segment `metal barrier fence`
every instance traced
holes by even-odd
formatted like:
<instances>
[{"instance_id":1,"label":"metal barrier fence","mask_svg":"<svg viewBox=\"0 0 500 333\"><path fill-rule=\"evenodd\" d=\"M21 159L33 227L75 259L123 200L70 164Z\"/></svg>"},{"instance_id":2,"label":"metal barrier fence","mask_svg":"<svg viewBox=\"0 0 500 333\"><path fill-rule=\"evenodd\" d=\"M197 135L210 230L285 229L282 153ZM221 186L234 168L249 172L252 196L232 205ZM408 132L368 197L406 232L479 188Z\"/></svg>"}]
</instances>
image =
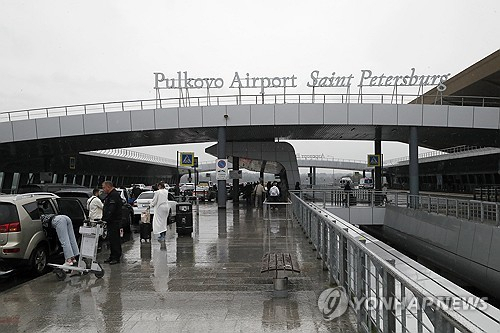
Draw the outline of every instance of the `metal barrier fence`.
<instances>
[{"instance_id":1,"label":"metal barrier fence","mask_svg":"<svg viewBox=\"0 0 500 333\"><path fill-rule=\"evenodd\" d=\"M0 122L61 116L88 114L97 113L152 109L175 107L224 105L235 105L303 103L369 103L392 104L406 104L414 101L422 95L399 94L288 94L246 95L203 96L150 99L95 103L39 108L0 112ZM430 101L425 103L422 98L419 103L428 104L472 105L481 107L488 106L498 107L500 103L500 98L492 97L462 96L449 96L437 95L424 97Z\"/></svg>"},{"instance_id":2,"label":"metal barrier fence","mask_svg":"<svg viewBox=\"0 0 500 333\"><path fill-rule=\"evenodd\" d=\"M421 210L430 213L458 218L493 225L500 226L500 203L496 202L440 197L428 195L420 195L416 196L403 192L394 192L390 191L386 192L369 190L351 190L348 195L345 191L336 189L326 190L311 189L313 190L292 191L307 201L322 204L325 209L327 205L336 206L344 206L348 207L359 206L384 207L388 205Z\"/></svg>"},{"instance_id":3,"label":"metal barrier fence","mask_svg":"<svg viewBox=\"0 0 500 333\"><path fill-rule=\"evenodd\" d=\"M358 331L370 333L377 332L432 332L445 333L458 331L463 332L476 332L480 331L474 324L461 314L448 306L440 300L395 268L393 263L382 258L366 247L366 242L340 222L328 215L314 205L306 202L294 194L291 194L292 210L294 219L298 221L317 251L319 257L329 271L331 279L346 292L349 304L356 314ZM406 301L410 299L416 300L416 303Z\"/></svg>"},{"instance_id":4,"label":"metal barrier fence","mask_svg":"<svg viewBox=\"0 0 500 333\"><path fill-rule=\"evenodd\" d=\"M272 220L276 221L279 220L291 220L292 216L291 209L291 201L281 202L271 202L266 199L263 203L263 210L264 214L263 215L265 220ZM285 209L285 214L283 217L282 210L283 206ZM273 214L273 210L277 211Z\"/></svg>"}]
</instances>

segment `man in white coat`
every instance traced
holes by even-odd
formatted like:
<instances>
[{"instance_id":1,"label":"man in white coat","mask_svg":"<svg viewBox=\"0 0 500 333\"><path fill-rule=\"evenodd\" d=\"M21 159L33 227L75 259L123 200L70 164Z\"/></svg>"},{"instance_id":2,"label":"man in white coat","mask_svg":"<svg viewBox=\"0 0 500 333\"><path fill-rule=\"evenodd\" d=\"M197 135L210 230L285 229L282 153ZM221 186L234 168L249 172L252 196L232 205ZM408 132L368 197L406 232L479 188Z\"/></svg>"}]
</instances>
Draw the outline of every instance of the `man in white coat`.
<instances>
[{"instance_id":1,"label":"man in white coat","mask_svg":"<svg viewBox=\"0 0 500 333\"><path fill-rule=\"evenodd\" d=\"M168 216L169 212L167 203L168 199L168 192L165 188L164 183L158 183L158 190L154 192L154 195L151 203L150 204L150 208L154 208L153 225L153 234L159 234L158 241L163 242L165 238L167 228Z\"/></svg>"}]
</instances>

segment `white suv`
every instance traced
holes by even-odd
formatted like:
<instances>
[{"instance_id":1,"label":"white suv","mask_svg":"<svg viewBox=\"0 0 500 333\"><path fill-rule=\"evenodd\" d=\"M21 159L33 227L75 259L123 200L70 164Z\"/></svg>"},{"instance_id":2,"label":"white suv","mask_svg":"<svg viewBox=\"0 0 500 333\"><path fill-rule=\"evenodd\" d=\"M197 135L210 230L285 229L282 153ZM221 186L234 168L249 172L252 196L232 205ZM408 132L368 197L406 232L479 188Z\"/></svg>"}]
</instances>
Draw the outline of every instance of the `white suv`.
<instances>
[{"instance_id":1,"label":"white suv","mask_svg":"<svg viewBox=\"0 0 500 333\"><path fill-rule=\"evenodd\" d=\"M134 217L136 221L140 220L141 213L146 210L149 206L152 200L154 195L154 191L145 191L140 194L136 200L133 205L134 213ZM177 203L173 194L169 192L168 199L166 203L168 207L169 211L169 221L167 221L168 224L173 222L173 218L176 214L176 209ZM150 212L151 216L154 215L154 208L152 208Z\"/></svg>"},{"instance_id":2,"label":"white suv","mask_svg":"<svg viewBox=\"0 0 500 333\"><path fill-rule=\"evenodd\" d=\"M60 253L60 245L54 228L43 228L40 218L40 214L63 214L68 216L72 219L76 237L78 237L78 231L86 217L83 206L78 199L70 198L62 198L50 193L34 193L30 194L10 195L0 195L0 261L8 267L14 267L27 264L34 273L41 274L45 271L49 255Z\"/></svg>"}]
</instances>

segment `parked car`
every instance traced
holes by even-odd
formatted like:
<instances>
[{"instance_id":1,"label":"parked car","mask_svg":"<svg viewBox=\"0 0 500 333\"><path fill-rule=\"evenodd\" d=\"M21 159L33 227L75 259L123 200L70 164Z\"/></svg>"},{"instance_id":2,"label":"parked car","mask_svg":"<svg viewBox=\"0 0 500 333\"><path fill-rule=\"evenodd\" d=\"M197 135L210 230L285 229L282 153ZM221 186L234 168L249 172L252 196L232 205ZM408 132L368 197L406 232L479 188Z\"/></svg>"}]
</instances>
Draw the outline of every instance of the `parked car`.
<instances>
[{"instance_id":1,"label":"parked car","mask_svg":"<svg viewBox=\"0 0 500 333\"><path fill-rule=\"evenodd\" d=\"M204 182L206 183L201 183L197 184L193 193L193 196L197 198L201 201L211 201L212 199L216 200L216 191L209 184L209 183Z\"/></svg>"},{"instance_id":2,"label":"parked car","mask_svg":"<svg viewBox=\"0 0 500 333\"><path fill-rule=\"evenodd\" d=\"M134 217L135 221L140 222L141 213L147 209L152 201L154 196L154 191L146 191L141 193L135 202L133 207L134 211ZM172 223L176 214L176 209L177 203L173 194L169 192L168 197L167 205L169 209L169 221L166 223ZM150 209L151 219L154 214L154 207Z\"/></svg>"},{"instance_id":3,"label":"parked car","mask_svg":"<svg viewBox=\"0 0 500 333\"><path fill-rule=\"evenodd\" d=\"M195 189L195 184L193 183L186 183L181 186L180 187L180 191L181 195L186 196L192 196Z\"/></svg>"},{"instance_id":4,"label":"parked car","mask_svg":"<svg viewBox=\"0 0 500 333\"><path fill-rule=\"evenodd\" d=\"M360 189L373 189L374 187L373 179L371 178L361 178L358 187Z\"/></svg>"},{"instance_id":5,"label":"parked car","mask_svg":"<svg viewBox=\"0 0 500 333\"><path fill-rule=\"evenodd\" d=\"M54 228L43 228L40 218L40 214L64 214L71 218L77 237L79 228L87 217L80 201L73 198L61 198L51 193L33 193L29 194L7 195L0 196L0 261L8 267L27 266L36 274L41 274L45 272L49 256L60 253L61 247Z\"/></svg>"},{"instance_id":6,"label":"parked car","mask_svg":"<svg viewBox=\"0 0 500 333\"><path fill-rule=\"evenodd\" d=\"M32 184L24 184L20 185L17 192L18 194L31 193L47 192L54 193L62 189L71 188L84 188L86 187L80 185L74 184L70 184L48 183L36 184L30 183Z\"/></svg>"},{"instance_id":7,"label":"parked car","mask_svg":"<svg viewBox=\"0 0 500 333\"><path fill-rule=\"evenodd\" d=\"M75 188L67 188L56 191L55 194L59 196L60 197L69 197L78 199L82 204L88 216L87 204L87 200L93 195L93 190L89 188L81 187L77 187Z\"/></svg>"}]
</instances>

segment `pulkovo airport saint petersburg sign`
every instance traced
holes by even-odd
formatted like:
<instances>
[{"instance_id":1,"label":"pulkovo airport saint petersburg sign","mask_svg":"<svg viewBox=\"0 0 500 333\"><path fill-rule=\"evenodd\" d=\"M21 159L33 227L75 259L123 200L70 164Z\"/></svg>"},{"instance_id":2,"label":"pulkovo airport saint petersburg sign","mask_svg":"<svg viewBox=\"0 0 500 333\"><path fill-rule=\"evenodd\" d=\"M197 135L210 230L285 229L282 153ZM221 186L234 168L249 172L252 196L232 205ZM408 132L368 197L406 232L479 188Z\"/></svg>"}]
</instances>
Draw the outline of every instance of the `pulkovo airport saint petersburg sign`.
<instances>
[{"instance_id":1,"label":"pulkovo airport saint petersburg sign","mask_svg":"<svg viewBox=\"0 0 500 333\"><path fill-rule=\"evenodd\" d=\"M377 73L367 69L361 70L358 76L352 74L346 75L339 75L335 72L325 75L318 70L313 70L310 75L306 84L307 87L316 88L322 87L329 88L348 88L357 83L357 87L389 87L393 86L400 87L437 86L439 91L444 91L446 88L445 82L451 74L420 74L412 67L407 73L393 74ZM235 72L233 77L227 81L220 77L193 77L186 71L179 71L173 76L168 76L161 72L154 72L155 82L154 89L220 89L226 87L235 89L250 88L257 88L263 90L269 88L293 88L297 87L298 78L296 75L280 76L253 76L248 73L240 74L239 72Z\"/></svg>"}]
</instances>

